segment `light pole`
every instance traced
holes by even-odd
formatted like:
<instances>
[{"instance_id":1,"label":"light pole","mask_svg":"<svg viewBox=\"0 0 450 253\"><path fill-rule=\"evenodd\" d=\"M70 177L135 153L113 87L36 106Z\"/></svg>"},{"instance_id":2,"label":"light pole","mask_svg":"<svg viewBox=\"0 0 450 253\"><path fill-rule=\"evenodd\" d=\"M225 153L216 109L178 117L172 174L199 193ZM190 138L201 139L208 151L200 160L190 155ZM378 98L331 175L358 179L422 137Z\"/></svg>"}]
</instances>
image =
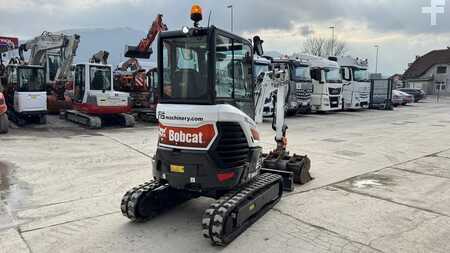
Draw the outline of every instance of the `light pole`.
<instances>
[{"instance_id":1,"label":"light pole","mask_svg":"<svg viewBox=\"0 0 450 253\"><path fill-rule=\"evenodd\" d=\"M233 19L233 5L228 5L227 8L229 8L231 12L231 22L230 20L231 24L231 32L233 32L233 22L234 24Z\"/></svg>"},{"instance_id":2,"label":"light pole","mask_svg":"<svg viewBox=\"0 0 450 253\"><path fill-rule=\"evenodd\" d=\"M379 50L379 45L375 45L374 47L376 48L376 59L375 72L377 75L378 71L378 64Z\"/></svg>"},{"instance_id":3,"label":"light pole","mask_svg":"<svg viewBox=\"0 0 450 253\"><path fill-rule=\"evenodd\" d=\"M337 27L333 26L328 27L332 30L332 34L331 45L331 56L334 56L334 48L335 32L335 28Z\"/></svg>"}]
</instances>

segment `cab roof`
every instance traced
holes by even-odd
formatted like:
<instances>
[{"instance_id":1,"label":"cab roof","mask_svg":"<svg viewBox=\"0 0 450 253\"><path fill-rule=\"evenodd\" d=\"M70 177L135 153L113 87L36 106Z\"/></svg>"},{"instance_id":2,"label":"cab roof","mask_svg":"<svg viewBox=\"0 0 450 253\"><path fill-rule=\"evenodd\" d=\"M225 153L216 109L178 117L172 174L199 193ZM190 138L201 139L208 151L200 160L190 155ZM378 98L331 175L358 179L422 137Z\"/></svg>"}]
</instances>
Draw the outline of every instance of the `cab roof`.
<instances>
[{"instance_id":1,"label":"cab roof","mask_svg":"<svg viewBox=\"0 0 450 253\"><path fill-rule=\"evenodd\" d=\"M222 34L226 36L243 42L249 45L253 48L252 44L249 40L242 37L233 33L227 31L214 26L215 25L212 25L208 27L188 27L189 31L189 33L185 34L182 30L164 31L160 32L159 36L160 38L181 37L186 37L186 36L191 34L198 35L205 35L212 31L221 33Z\"/></svg>"},{"instance_id":2,"label":"cab roof","mask_svg":"<svg viewBox=\"0 0 450 253\"><path fill-rule=\"evenodd\" d=\"M314 68L314 67L319 68L339 68L339 64L337 62L333 61L327 59L322 57L304 54L300 55L299 54L298 58L304 60L304 61L308 61L310 66Z\"/></svg>"},{"instance_id":3,"label":"cab roof","mask_svg":"<svg viewBox=\"0 0 450 253\"><path fill-rule=\"evenodd\" d=\"M341 57L337 57L337 61L340 66L352 67L356 67L366 69L368 68L368 61L369 60L356 57L348 56L339 56Z\"/></svg>"}]
</instances>

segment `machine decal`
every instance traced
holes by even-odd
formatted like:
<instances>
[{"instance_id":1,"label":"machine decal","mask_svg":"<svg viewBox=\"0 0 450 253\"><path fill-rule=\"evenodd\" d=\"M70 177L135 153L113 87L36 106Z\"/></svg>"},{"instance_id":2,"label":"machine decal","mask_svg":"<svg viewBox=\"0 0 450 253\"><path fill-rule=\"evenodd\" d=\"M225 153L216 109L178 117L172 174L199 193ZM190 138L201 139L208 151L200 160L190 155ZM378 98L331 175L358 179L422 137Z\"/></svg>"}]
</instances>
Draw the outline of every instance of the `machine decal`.
<instances>
[{"instance_id":1,"label":"machine decal","mask_svg":"<svg viewBox=\"0 0 450 253\"><path fill-rule=\"evenodd\" d=\"M204 121L204 119L203 117L191 116L171 115L167 115L166 112L163 111L159 111L158 114L158 119L161 120L181 121L190 122L200 122Z\"/></svg>"},{"instance_id":2,"label":"machine decal","mask_svg":"<svg viewBox=\"0 0 450 253\"><path fill-rule=\"evenodd\" d=\"M217 134L214 124L208 124L197 127L179 127L167 126L160 123L159 130L159 140L161 145L168 146L177 147L198 148L205 149L212 143L215 138Z\"/></svg>"}]
</instances>

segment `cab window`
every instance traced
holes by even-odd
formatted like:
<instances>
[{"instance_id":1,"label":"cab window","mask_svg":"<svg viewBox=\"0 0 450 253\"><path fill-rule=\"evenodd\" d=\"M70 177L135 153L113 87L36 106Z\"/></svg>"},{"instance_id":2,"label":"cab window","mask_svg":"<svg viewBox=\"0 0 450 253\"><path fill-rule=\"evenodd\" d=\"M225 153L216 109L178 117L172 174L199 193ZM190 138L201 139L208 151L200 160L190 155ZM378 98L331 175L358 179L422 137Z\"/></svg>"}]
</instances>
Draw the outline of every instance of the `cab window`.
<instances>
[{"instance_id":1,"label":"cab window","mask_svg":"<svg viewBox=\"0 0 450 253\"><path fill-rule=\"evenodd\" d=\"M229 98L250 100L252 96L252 80L253 76L252 67L252 59L251 50L249 46L233 39L218 35L216 39L216 96L219 98Z\"/></svg>"}]
</instances>

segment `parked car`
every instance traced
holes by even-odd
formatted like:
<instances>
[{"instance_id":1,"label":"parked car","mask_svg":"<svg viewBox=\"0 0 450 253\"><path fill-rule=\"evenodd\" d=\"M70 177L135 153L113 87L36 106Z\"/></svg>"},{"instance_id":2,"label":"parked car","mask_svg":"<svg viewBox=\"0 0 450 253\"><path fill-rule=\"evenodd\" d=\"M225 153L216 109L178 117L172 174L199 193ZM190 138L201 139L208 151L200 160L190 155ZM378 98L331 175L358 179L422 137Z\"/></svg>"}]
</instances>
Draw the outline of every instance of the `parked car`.
<instances>
[{"instance_id":1,"label":"parked car","mask_svg":"<svg viewBox=\"0 0 450 253\"><path fill-rule=\"evenodd\" d=\"M397 90L393 90L392 103L395 106L401 105L405 105L409 103L413 103L414 101L414 100L413 96L401 91Z\"/></svg>"},{"instance_id":2,"label":"parked car","mask_svg":"<svg viewBox=\"0 0 450 253\"><path fill-rule=\"evenodd\" d=\"M407 93L413 96L414 98L414 102L418 102L426 98L425 92L421 89L415 88L400 88L399 90L403 92Z\"/></svg>"}]
</instances>

